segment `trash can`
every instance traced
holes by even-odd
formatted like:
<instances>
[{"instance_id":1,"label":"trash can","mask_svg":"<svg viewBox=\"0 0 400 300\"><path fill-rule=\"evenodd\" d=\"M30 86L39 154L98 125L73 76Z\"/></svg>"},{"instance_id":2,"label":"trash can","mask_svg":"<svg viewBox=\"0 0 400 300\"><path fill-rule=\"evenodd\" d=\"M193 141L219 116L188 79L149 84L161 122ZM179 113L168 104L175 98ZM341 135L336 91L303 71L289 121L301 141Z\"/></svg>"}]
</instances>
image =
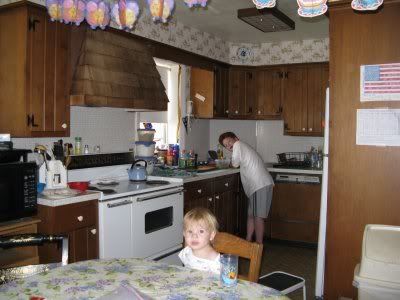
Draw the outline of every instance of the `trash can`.
<instances>
[{"instance_id":1,"label":"trash can","mask_svg":"<svg viewBox=\"0 0 400 300\"><path fill-rule=\"evenodd\" d=\"M356 266L354 273L354 278L353 285L358 288L358 300L370 300L374 299L385 300L400 300L400 226L379 225L369 224L365 228L363 238L361 263Z\"/></svg>"}]
</instances>

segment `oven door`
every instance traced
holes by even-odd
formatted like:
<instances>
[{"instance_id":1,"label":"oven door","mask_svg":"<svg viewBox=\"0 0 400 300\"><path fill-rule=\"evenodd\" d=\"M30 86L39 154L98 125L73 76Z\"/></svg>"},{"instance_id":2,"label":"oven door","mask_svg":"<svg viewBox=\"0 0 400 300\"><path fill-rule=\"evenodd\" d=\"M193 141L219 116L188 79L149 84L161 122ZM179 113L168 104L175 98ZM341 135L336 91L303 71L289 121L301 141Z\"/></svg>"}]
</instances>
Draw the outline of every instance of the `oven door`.
<instances>
[{"instance_id":1,"label":"oven door","mask_svg":"<svg viewBox=\"0 0 400 300\"><path fill-rule=\"evenodd\" d=\"M158 191L153 193L135 197L133 208L132 226L133 232L133 257L139 257L144 258L168 252L168 250L181 246L183 241L183 191L180 189Z\"/></svg>"}]
</instances>

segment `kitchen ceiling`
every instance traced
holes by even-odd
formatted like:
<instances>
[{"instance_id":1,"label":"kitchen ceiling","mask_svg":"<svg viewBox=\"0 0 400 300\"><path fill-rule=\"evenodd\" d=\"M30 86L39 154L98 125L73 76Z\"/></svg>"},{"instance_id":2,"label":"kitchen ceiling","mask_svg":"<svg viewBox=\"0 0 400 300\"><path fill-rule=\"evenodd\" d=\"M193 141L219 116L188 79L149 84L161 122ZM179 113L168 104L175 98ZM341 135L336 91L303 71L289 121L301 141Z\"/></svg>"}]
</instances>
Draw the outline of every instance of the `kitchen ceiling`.
<instances>
[{"instance_id":1,"label":"kitchen ceiling","mask_svg":"<svg viewBox=\"0 0 400 300\"><path fill-rule=\"evenodd\" d=\"M183 0L175 0L176 9L172 19L188 26L206 32L213 34L227 41L233 42L250 43L258 43L312 39L328 38L328 26L329 22L327 16L322 16L311 18L306 18L300 17L297 13L298 6L296 0L277 0L277 7L295 22L296 30L269 33L265 33L249 25L237 18L237 10L245 8L256 7L251 0L209 0L206 8L199 7L190 9L185 4Z\"/></svg>"}]
</instances>

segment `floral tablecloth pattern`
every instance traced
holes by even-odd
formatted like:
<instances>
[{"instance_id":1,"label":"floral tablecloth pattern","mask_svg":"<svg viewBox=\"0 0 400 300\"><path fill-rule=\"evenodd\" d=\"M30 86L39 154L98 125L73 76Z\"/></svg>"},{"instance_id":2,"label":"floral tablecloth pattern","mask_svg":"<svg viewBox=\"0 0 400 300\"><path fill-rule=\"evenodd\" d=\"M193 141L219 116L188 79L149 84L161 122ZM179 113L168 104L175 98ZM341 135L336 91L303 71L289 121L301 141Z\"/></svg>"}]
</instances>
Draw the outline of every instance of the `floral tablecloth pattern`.
<instances>
[{"instance_id":1,"label":"floral tablecloth pattern","mask_svg":"<svg viewBox=\"0 0 400 300\"><path fill-rule=\"evenodd\" d=\"M133 287L150 297L157 299L263 299L288 299L284 296L279 296L279 292L264 286L250 282L240 280L235 288L221 287L218 276L207 273L178 266L142 259L110 259L108 260L90 260L72 264L52 270L51 271L0 286L0 299L27 299L31 296L41 296L47 299L94 299L109 294L120 286L125 284Z\"/></svg>"}]
</instances>

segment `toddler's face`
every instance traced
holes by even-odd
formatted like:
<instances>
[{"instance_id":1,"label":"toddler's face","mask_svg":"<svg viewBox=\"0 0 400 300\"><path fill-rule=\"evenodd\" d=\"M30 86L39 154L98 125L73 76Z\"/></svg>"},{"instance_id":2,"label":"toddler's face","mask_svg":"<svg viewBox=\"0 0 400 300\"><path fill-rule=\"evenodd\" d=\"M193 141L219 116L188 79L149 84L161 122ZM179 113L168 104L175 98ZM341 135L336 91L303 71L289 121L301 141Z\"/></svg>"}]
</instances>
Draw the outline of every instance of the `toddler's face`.
<instances>
[{"instance_id":1,"label":"toddler's face","mask_svg":"<svg viewBox=\"0 0 400 300\"><path fill-rule=\"evenodd\" d=\"M215 232L211 232L205 225L200 222L192 222L186 226L186 228L184 231L184 235L187 246L194 250L198 250L203 248L209 245L214 238L215 236Z\"/></svg>"}]
</instances>

